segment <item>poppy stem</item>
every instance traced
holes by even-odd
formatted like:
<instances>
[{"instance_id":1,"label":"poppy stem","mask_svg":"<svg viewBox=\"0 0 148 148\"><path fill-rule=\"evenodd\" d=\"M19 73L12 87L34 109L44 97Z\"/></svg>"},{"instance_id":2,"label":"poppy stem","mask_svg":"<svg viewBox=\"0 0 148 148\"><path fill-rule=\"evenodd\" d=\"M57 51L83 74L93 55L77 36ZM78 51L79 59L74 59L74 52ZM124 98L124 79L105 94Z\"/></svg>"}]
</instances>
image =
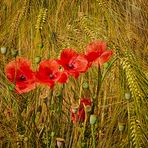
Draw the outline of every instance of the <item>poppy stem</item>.
<instances>
[{"instance_id":1,"label":"poppy stem","mask_svg":"<svg viewBox=\"0 0 148 148\"><path fill-rule=\"evenodd\" d=\"M92 141L92 147L95 148L96 148L95 133L94 132L94 125L91 125L91 129Z\"/></svg>"},{"instance_id":2,"label":"poppy stem","mask_svg":"<svg viewBox=\"0 0 148 148\"><path fill-rule=\"evenodd\" d=\"M50 109L53 109L54 106L52 105L54 105L53 100L54 102L53 97L53 89L51 89L50 96Z\"/></svg>"},{"instance_id":3,"label":"poppy stem","mask_svg":"<svg viewBox=\"0 0 148 148\"><path fill-rule=\"evenodd\" d=\"M26 100L22 100L26 98L21 98L20 96L20 102L18 102L18 115L17 128L19 134L23 134L25 130L25 129L23 125L23 121L22 123L23 120L22 113L24 109L25 101Z\"/></svg>"},{"instance_id":4,"label":"poppy stem","mask_svg":"<svg viewBox=\"0 0 148 148\"><path fill-rule=\"evenodd\" d=\"M95 107L96 105L95 109L96 107L95 112L98 113L98 99L101 86L101 78L102 78L100 65L98 65L98 82L97 87L96 94Z\"/></svg>"}]
</instances>

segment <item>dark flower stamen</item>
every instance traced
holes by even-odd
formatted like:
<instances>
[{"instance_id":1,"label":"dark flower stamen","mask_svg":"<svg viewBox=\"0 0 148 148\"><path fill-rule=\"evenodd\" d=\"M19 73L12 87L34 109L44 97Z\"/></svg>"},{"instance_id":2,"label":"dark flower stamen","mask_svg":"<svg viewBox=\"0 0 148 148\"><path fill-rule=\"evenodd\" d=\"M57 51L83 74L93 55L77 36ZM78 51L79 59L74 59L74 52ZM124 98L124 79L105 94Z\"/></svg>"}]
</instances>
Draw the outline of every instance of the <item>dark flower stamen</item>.
<instances>
[{"instance_id":1,"label":"dark flower stamen","mask_svg":"<svg viewBox=\"0 0 148 148\"><path fill-rule=\"evenodd\" d=\"M59 69L61 72L63 70L62 66L60 66Z\"/></svg>"},{"instance_id":2,"label":"dark flower stamen","mask_svg":"<svg viewBox=\"0 0 148 148\"><path fill-rule=\"evenodd\" d=\"M68 64L68 68L71 69L75 68L74 67L72 64Z\"/></svg>"},{"instance_id":3,"label":"dark flower stamen","mask_svg":"<svg viewBox=\"0 0 148 148\"><path fill-rule=\"evenodd\" d=\"M52 79L54 78L54 75L53 74L49 74L49 78Z\"/></svg>"},{"instance_id":4,"label":"dark flower stamen","mask_svg":"<svg viewBox=\"0 0 148 148\"><path fill-rule=\"evenodd\" d=\"M22 76L21 74L20 79L22 81L26 80L26 78L23 74Z\"/></svg>"}]
</instances>

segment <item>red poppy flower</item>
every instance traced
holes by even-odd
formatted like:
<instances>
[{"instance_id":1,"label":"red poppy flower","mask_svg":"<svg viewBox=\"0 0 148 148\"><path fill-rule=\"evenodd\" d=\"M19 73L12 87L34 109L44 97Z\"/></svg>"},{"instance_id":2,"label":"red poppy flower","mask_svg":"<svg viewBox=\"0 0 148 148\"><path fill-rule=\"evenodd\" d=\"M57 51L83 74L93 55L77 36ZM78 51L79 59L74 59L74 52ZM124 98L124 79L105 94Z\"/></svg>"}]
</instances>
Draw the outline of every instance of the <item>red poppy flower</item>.
<instances>
[{"instance_id":1,"label":"red poppy flower","mask_svg":"<svg viewBox=\"0 0 148 148\"><path fill-rule=\"evenodd\" d=\"M37 78L40 83L46 84L51 87L53 87L55 83L55 82L64 83L67 81L68 77L67 73L63 71L60 70L61 67L60 66L57 61L58 60L45 60L41 62L39 66L39 69L36 75Z\"/></svg>"},{"instance_id":2,"label":"red poppy flower","mask_svg":"<svg viewBox=\"0 0 148 148\"><path fill-rule=\"evenodd\" d=\"M31 90L33 90L36 86L36 81L34 72L31 70L30 65L31 65L29 61L27 59L21 58L17 58L16 60L9 62L6 66L5 71L6 75L10 82L14 83L15 85L16 92L20 94L28 92Z\"/></svg>"},{"instance_id":3,"label":"red poppy flower","mask_svg":"<svg viewBox=\"0 0 148 148\"><path fill-rule=\"evenodd\" d=\"M107 50L107 46L105 42L101 41L93 41L95 42L91 42L86 48L87 52L86 56L88 61L89 61L89 66L91 66L92 62L94 62L100 65L100 66L109 60L113 53L111 50Z\"/></svg>"},{"instance_id":4,"label":"red poppy flower","mask_svg":"<svg viewBox=\"0 0 148 148\"><path fill-rule=\"evenodd\" d=\"M71 111L71 119L74 124L76 121L84 122L85 118L85 107L88 106L90 107L92 105L92 101L89 99L84 98L80 100L80 105L78 109L77 110L79 111L75 112L73 108L73 106L70 111Z\"/></svg>"},{"instance_id":5,"label":"red poppy flower","mask_svg":"<svg viewBox=\"0 0 148 148\"><path fill-rule=\"evenodd\" d=\"M64 49L61 54L59 62L59 64L61 64L67 73L74 76L76 78L78 77L80 73L83 73L87 71L88 66L88 62L85 55L76 53L73 49L67 48L68 49Z\"/></svg>"}]
</instances>

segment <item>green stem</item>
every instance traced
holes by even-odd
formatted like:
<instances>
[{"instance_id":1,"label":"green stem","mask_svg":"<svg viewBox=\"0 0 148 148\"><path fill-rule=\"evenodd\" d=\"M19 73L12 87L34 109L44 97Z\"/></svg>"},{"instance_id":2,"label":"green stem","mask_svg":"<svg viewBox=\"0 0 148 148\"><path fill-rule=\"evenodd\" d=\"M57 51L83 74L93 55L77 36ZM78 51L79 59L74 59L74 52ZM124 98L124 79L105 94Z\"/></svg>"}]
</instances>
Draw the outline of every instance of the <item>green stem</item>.
<instances>
[{"instance_id":1,"label":"green stem","mask_svg":"<svg viewBox=\"0 0 148 148\"><path fill-rule=\"evenodd\" d=\"M100 64L98 67L98 79L97 90L96 94L98 98L99 93L100 89L101 84L100 86L101 82L100 84L101 80L101 73Z\"/></svg>"},{"instance_id":2,"label":"green stem","mask_svg":"<svg viewBox=\"0 0 148 148\"><path fill-rule=\"evenodd\" d=\"M114 61L115 63L117 59L118 61L118 57L115 57L110 63L108 67L102 75L102 82L103 82L107 75L109 71L114 63Z\"/></svg>"},{"instance_id":3,"label":"green stem","mask_svg":"<svg viewBox=\"0 0 148 148\"><path fill-rule=\"evenodd\" d=\"M49 129L48 131L49 127L48 124L50 123L51 113L50 115L50 110L53 110L54 106L53 105L53 89L51 89L50 96L49 100L50 99L48 106L48 114L47 119L46 132L47 144L47 148L51 147L49 148L51 148L53 143L53 136L51 139L50 147L49 144Z\"/></svg>"},{"instance_id":4,"label":"green stem","mask_svg":"<svg viewBox=\"0 0 148 148\"><path fill-rule=\"evenodd\" d=\"M53 144L53 136L51 139L50 148L52 148ZM47 145L48 147L48 144Z\"/></svg>"},{"instance_id":5,"label":"green stem","mask_svg":"<svg viewBox=\"0 0 148 148\"><path fill-rule=\"evenodd\" d=\"M129 137L130 133L130 105L128 100L127 104L127 108L128 116L128 144L130 147L130 135Z\"/></svg>"},{"instance_id":6,"label":"green stem","mask_svg":"<svg viewBox=\"0 0 148 148\"><path fill-rule=\"evenodd\" d=\"M72 128L71 137L70 138L69 147L72 147L74 136L75 128L75 124Z\"/></svg>"},{"instance_id":7,"label":"green stem","mask_svg":"<svg viewBox=\"0 0 148 148\"><path fill-rule=\"evenodd\" d=\"M98 99L101 86L101 79L102 77L101 72L100 65L98 65L98 81L96 94L95 106L96 104L95 112L98 113Z\"/></svg>"},{"instance_id":8,"label":"green stem","mask_svg":"<svg viewBox=\"0 0 148 148\"><path fill-rule=\"evenodd\" d=\"M91 125L91 131L93 143L93 146L91 147L95 148L96 147L95 142L95 138L94 129L94 125Z\"/></svg>"},{"instance_id":9,"label":"green stem","mask_svg":"<svg viewBox=\"0 0 148 148\"><path fill-rule=\"evenodd\" d=\"M49 110L53 109L53 89L51 89L50 96L50 97Z\"/></svg>"},{"instance_id":10,"label":"green stem","mask_svg":"<svg viewBox=\"0 0 148 148\"><path fill-rule=\"evenodd\" d=\"M84 140L85 136L86 125L87 123L87 117L88 119L87 114L85 110L85 115L86 117L85 118L83 130L82 140Z\"/></svg>"}]
</instances>

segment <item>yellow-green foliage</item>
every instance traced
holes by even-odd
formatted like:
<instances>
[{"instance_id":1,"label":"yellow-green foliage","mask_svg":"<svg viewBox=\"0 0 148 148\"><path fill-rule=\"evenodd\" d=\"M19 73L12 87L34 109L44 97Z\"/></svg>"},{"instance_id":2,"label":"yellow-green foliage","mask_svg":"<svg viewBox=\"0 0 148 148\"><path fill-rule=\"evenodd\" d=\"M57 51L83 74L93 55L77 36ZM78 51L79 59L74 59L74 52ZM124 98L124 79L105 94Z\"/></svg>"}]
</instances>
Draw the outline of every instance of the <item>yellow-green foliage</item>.
<instances>
[{"instance_id":1,"label":"yellow-green foliage","mask_svg":"<svg viewBox=\"0 0 148 148\"><path fill-rule=\"evenodd\" d=\"M0 54L0 147L25 147L29 148L36 147L55 147L57 137L65 138L65 147L82 147L89 148L93 147L100 148L111 148L120 147L125 148L129 147L132 148L147 147L148 143L148 65L148 49L147 14L148 7L147 0L54 0L1 0L0 9L0 47L7 47L7 54ZM54 58L58 58L63 48L73 48L82 53L86 52L85 48L87 44L95 40L102 40L106 42L109 49L113 50L114 54L110 62L105 64L101 67L99 91L96 94L98 82L98 69L93 65L86 74L83 74L76 80L70 76L69 83L62 85L56 85L53 91L46 86L40 86L36 89L26 94L20 95L16 94L13 90L13 86L6 78L4 69L7 63L15 59L14 53L18 52L17 56L21 56L30 59L32 63L31 68L38 69L38 64L34 62L35 58L40 55L41 59ZM95 112L97 115L97 121L95 125L91 126L89 120L90 112L88 112L85 123L81 124L72 124L70 117L70 108L73 103L79 102L81 97L93 98L93 100L98 99L98 104L94 104L97 109ZM129 101L125 97L125 92L130 92L131 95ZM118 123L124 126L124 130L120 131L118 127ZM84 84L89 86L86 89Z\"/></svg>"}]
</instances>

